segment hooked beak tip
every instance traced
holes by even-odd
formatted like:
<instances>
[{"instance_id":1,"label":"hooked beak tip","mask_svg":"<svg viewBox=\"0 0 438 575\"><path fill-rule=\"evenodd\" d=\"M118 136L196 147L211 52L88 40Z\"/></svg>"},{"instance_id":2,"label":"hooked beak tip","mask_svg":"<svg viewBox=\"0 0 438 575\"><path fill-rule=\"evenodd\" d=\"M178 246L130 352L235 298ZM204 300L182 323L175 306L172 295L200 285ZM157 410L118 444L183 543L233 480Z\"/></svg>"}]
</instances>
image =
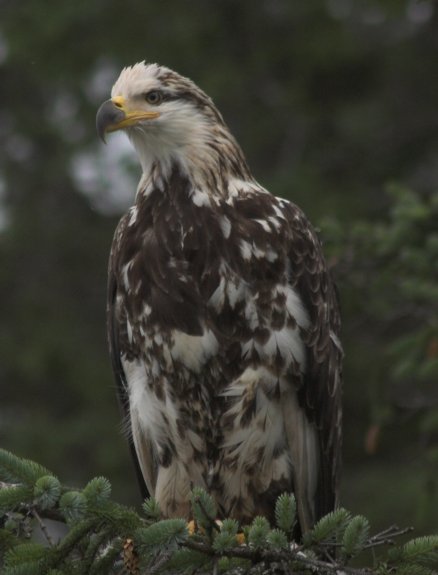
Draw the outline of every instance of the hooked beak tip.
<instances>
[{"instance_id":1,"label":"hooked beak tip","mask_svg":"<svg viewBox=\"0 0 438 575\"><path fill-rule=\"evenodd\" d=\"M107 131L109 131L111 127L116 125L125 119L125 112L120 108L116 106L112 100L107 100L99 107L96 117L96 126L97 134L104 144L107 143L105 138Z\"/></svg>"}]
</instances>

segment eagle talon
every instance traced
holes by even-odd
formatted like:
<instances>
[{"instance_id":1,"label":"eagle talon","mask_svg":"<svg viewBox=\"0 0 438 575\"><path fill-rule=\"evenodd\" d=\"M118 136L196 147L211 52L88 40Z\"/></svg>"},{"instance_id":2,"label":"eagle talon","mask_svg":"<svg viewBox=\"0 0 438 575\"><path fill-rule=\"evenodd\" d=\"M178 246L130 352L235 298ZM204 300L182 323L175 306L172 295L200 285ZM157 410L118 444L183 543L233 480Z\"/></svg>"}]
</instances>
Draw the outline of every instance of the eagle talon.
<instances>
[{"instance_id":1,"label":"eagle talon","mask_svg":"<svg viewBox=\"0 0 438 575\"><path fill-rule=\"evenodd\" d=\"M205 534L205 529L198 527L195 521L192 520L187 523L187 529L191 537L197 533ZM235 535L236 543L240 546L246 543L244 532L240 532ZM216 519L214 522L221 530L223 523L221 519Z\"/></svg>"}]
</instances>

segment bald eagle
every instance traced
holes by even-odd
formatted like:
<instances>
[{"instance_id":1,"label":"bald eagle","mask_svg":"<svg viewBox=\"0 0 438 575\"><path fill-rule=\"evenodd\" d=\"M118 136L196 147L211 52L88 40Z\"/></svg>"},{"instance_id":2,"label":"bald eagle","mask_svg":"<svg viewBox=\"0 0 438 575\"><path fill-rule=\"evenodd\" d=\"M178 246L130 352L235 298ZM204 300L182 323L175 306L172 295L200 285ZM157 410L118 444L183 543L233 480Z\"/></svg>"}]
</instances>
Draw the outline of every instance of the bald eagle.
<instances>
[{"instance_id":1,"label":"bald eagle","mask_svg":"<svg viewBox=\"0 0 438 575\"><path fill-rule=\"evenodd\" d=\"M295 493L301 533L309 529L317 519L337 506L341 435L341 346L339 340L340 320L336 295L316 233L302 211L293 203L273 196L253 178L242 151L211 99L194 82L163 66L141 63L123 69L112 89L111 98L102 104L97 114L97 132L103 140L107 132L124 129L136 150L143 171L133 207L122 217L115 233L109 262L108 325L111 358L129 431L129 439L143 486L143 495L154 495L165 517L189 516L189 493L193 486L202 486L214 496L220 513L246 523L259 513L271 517L275 500L283 491Z\"/></svg>"}]
</instances>

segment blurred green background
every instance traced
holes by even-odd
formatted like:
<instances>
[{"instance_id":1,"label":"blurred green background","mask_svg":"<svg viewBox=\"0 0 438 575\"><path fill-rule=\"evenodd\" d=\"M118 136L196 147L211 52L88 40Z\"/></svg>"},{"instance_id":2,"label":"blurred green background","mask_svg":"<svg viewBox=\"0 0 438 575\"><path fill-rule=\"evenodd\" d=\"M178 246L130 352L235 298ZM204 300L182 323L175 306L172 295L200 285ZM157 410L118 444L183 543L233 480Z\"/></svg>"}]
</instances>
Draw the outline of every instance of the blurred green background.
<instances>
[{"instance_id":1,"label":"blurred green background","mask_svg":"<svg viewBox=\"0 0 438 575\"><path fill-rule=\"evenodd\" d=\"M79 0L0 0L0 446L48 466L66 483L82 485L94 475L105 475L112 481L116 498L125 503L138 503L137 486L122 433L105 336L105 302L107 258L117 220L133 198L140 169L123 133L112 136L106 148L95 137L94 116L122 67L143 60L160 62L192 78L214 99L243 148L256 177L275 194L295 200L318 227L342 297L345 352L345 434L342 503L354 512L368 515L375 529L393 523L416 526L417 533L438 529L438 199L438 6L431 0L265 0L141 1Z\"/></svg>"}]
</instances>

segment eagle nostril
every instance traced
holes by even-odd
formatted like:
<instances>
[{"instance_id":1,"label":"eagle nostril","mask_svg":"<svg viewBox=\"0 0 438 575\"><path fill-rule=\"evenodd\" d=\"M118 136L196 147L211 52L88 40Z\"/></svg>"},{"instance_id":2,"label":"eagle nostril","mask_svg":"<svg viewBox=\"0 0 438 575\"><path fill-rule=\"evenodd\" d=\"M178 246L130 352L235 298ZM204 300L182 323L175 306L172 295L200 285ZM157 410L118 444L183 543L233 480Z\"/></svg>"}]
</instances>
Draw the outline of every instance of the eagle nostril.
<instances>
[{"instance_id":1,"label":"eagle nostril","mask_svg":"<svg viewBox=\"0 0 438 575\"><path fill-rule=\"evenodd\" d=\"M111 99L111 100L114 106L120 109L124 108L123 107L124 101L125 101L123 97L118 96Z\"/></svg>"}]
</instances>

